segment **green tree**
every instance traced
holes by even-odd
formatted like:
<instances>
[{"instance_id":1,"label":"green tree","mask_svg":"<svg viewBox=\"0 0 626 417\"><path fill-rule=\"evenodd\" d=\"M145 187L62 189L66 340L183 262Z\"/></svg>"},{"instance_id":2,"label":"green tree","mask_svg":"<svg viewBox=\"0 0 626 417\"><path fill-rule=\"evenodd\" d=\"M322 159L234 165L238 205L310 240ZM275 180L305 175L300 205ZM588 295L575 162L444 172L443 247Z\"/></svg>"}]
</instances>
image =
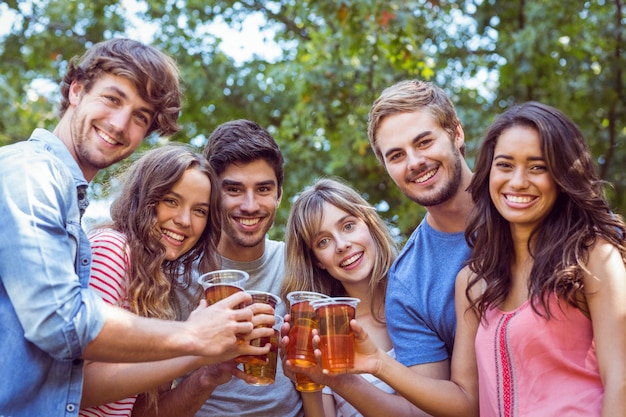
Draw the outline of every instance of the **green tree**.
<instances>
[{"instance_id":1,"label":"green tree","mask_svg":"<svg viewBox=\"0 0 626 417\"><path fill-rule=\"evenodd\" d=\"M152 43L173 55L180 65L186 85L186 99L181 118L184 130L169 140L189 142L201 148L212 130L221 123L236 118L249 118L268 128L280 144L286 158L285 190L273 235L280 239L292 198L318 176L341 176L362 192L395 228L400 240L407 237L425 212L401 194L370 151L366 131L369 106L385 87L404 78L420 78L435 81L451 94L464 125L470 165L481 136L493 117L515 102L538 100L558 107L573 118L585 132L604 178L615 186L607 190L616 212L626 213L626 179L622 167L626 158L624 115L624 10L620 0L518 0L509 2L425 0L399 1L370 0L316 1L275 0L137 0L144 27L154 32ZM138 30L124 1L96 1L90 2L31 0L1 3L0 12L17 16L0 49L0 108L4 116L0 123L0 144L24 139L35 126L50 127L54 122L54 97L32 96L32 81L44 79L57 84L69 58L94 42ZM261 14L283 52L278 58L268 58L262 51L242 64L219 48L224 40L209 30L211 24L221 19L235 29L241 27L252 14ZM96 178L96 194L105 189L110 171ZM145 146L157 146L160 142L152 137Z\"/></svg>"},{"instance_id":2,"label":"green tree","mask_svg":"<svg viewBox=\"0 0 626 417\"><path fill-rule=\"evenodd\" d=\"M496 31L498 35L493 65L497 69L500 81L494 106L494 114L516 102L531 100L541 101L559 108L577 122L583 131L597 162L602 177L614 185L606 190L616 210L622 213L626 212L626 175L623 168L626 162L626 93L624 89L626 81L626 58L623 53L626 47L624 6L621 0L600 0L582 2L577 0L551 1L519 0L499 3L483 2L475 15L482 32Z\"/></svg>"}]
</instances>

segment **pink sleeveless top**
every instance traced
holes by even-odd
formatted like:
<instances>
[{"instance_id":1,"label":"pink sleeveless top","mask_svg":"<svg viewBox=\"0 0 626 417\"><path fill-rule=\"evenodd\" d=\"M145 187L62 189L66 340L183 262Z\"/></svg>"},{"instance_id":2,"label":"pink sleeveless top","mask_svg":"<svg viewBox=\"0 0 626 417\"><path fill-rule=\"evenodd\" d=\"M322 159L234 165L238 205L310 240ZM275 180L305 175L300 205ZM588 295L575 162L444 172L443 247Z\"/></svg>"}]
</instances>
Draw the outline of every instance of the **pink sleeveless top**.
<instances>
[{"instance_id":1,"label":"pink sleeveless top","mask_svg":"<svg viewBox=\"0 0 626 417\"><path fill-rule=\"evenodd\" d=\"M604 390L600 379L591 322L580 310L565 303L558 303L555 296L550 297L551 318L547 320L534 312L528 301L513 311L503 312L496 308L490 309L479 327L475 341L479 379L480 417L553 417L557 416L580 417L600 416L602 399Z\"/></svg>"}]
</instances>

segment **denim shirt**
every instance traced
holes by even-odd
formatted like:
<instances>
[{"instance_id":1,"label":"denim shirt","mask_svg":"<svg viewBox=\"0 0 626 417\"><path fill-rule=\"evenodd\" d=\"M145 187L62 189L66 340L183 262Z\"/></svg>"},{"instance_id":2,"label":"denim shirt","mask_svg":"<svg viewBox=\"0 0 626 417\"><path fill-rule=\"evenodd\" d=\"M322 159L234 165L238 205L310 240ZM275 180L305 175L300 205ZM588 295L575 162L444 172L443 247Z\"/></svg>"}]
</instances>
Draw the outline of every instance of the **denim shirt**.
<instances>
[{"instance_id":1,"label":"denim shirt","mask_svg":"<svg viewBox=\"0 0 626 417\"><path fill-rule=\"evenodd\" d=\"M79 411L83 376L83 362L80 358L87 344L93 340L103 327L102 300L88 288L91 262L91 253L88 240L80 225L77 186L87 184L79 167L65 145L54 134L42 129L36 129L29 140L0 148L0 217L2 224L0 231L0 373L0 417L77 416Z\"/></svg>"}]
</instances>

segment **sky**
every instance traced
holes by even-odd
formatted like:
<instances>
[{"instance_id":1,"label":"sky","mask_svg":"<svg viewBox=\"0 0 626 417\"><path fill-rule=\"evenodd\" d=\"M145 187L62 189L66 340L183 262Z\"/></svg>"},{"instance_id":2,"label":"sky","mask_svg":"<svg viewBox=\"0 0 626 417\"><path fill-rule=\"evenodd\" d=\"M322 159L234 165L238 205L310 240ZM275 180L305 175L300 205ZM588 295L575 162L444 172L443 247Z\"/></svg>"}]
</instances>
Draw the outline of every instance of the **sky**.
<instances>
[{"instance_id":1,"label":"sky","mask_svg":"<svg viewBox=\"0 0 626 417\"><path fill-rule=\"evenodd\" d=\"M280 56L281 50L278 45L270 41L274 37L270 30L260 31L264 17L262 13L258 12L249 15L243 23L241 30L229 27L221 18L208 26L207 31L221 37L222 41L220 48L223 52L230 55L237 63L241 63L252 58L253 54L261 52L269 59ZM129 36L148 43L154 31L136 15L145 9L145 4L139 0L121 0L122 5L128 12L129 20L135 27L127 31ZM0 36L6 35L10 31L16 15L10 12L6 2L0 2Z\"/></svg>"},{"instance_id":2,"label":"sky","mask_svg":"<svg viewBox=\"0 0 626 417\"><path fill-rule=\"evenodd\" d=\"M278 58L281 53L280 47L276 44L270 41L274 36L269 30L261 31L260 28L264 21L264 16L260 11L249 15L242 24L241 31L228 26L222 19L218 19L207 27L207 31L220 37L222 41L219 48L225 53L229 55L239 64L252 58L253 54L257 54L261 53L270 60L275 57ZM145 11L145 4L137 0L122 0L122 4L128 10L130 22L135 23L135 28L128 31L129 36L148 43L154 31L137 17L136 14Z\"/></svg>"}]
</instances>

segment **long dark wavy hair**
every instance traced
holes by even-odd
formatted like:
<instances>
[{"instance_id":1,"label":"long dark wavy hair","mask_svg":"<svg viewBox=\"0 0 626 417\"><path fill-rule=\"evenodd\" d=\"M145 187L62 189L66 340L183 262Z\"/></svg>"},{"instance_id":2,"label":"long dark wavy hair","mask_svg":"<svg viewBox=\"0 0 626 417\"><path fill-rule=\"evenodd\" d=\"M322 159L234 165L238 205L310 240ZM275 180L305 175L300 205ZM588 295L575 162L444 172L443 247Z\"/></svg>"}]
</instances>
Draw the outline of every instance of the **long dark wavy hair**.
<instances>
[{"instance_id":1,"label":"long dark wavy hair","mask_svg":"<svg viewBox=\"0 0 626 417\"><path fill-rule=\"evenodd\" d=\"M489 190L490 172L494 156L494 149L499 138L505 130L518 126L530 127L538 132L542 152L548 171L558 186L558 197L551 211L530 235L528 249L533 261L529 282L529 296L532 307L537 313L549 318L548 296L553 293L570 304L583 310L585 293L582 279L591 247L601 238L615 246L626 262L626 227L621 216L611 212L604 193L605 183L600 179L581 131L570 119L557 109L537 102L529 102L510 109L498 117L488 130L479 151L475 166L475 173L468 189L476 206L471 213L465 235L472 252L468 262L470 270L475 274L470 281L466 294L472 304L483 316L487 309L504 301L510 290L510 275L515 253L508 222L499 214L491 200ZM481 297L475 300L470 298L470 288L479 284L485 286ZM545 315L537 309L540 304L543 308Z\"/></svg>"},{"instance_id":2,"label":"long dark wavy hair","mask_svg":"<svg viewBox=\"0 0 626 417\"><path fill-rule=\"evenodd\" d=\"M129 292L131 311L141 316L165 319L175 319L172 288L176 286L189 287L192 283L195 264L202 272L218 269L220 262L216 252L221 228L221 212L219 204L220 193L217 189L215 175L207 160L200 154L193 151L189 146L181 145L168 145L148 151L125 172L121 191L112 204L110 210L112 222L108 226L126 235L130 255ZM209 215L206 226L201 236L193 248L176 260L169 261L165 259L166 249L160 241L161 236L156 226L157 222L156 207L188 169L197 169L207 175L211 182L211 189Z\"/></svg>"},{"instance_id":3,"label":"long dark wavy hair","mask_svg":"<svg viewBox=\"0 0 626 417\"><path fill-rule=\"evenodd\" d=\"M346 292L341 282L330 275L327 270L320 268L313 252L313 241L321 226L324 203L328 203L364 221L379 251L376 255L370 281L370 288L372 295L371 313L378 322L384 322L384 312L376 310L384 307L388 271L397 255L397 246L387 226L374 208L354 189L337 179L324 178L318 180L299 195L292 206L287 224L285 240L286 244L285 278L281 288L281 296L287 305L286 295L292 291L312 291L334 296L344 296Z\"/></svg>"}]
</instances>

